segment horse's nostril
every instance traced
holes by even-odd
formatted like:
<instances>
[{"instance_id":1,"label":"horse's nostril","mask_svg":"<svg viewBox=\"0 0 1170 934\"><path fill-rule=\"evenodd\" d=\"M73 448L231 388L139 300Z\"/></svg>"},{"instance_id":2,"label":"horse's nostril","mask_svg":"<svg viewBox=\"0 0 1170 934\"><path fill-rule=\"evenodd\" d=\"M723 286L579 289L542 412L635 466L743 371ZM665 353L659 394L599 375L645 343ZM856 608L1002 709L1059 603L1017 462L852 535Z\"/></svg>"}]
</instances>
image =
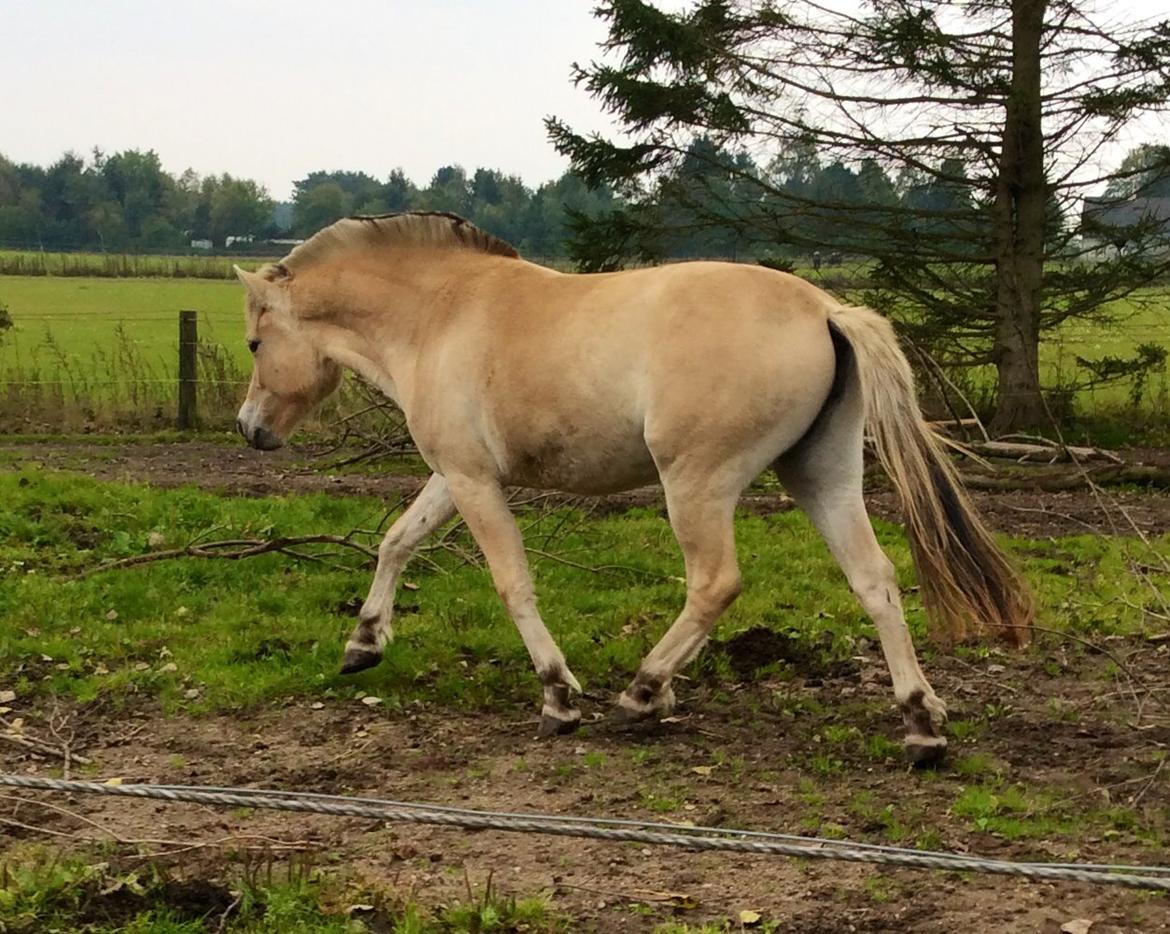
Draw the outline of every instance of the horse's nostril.
<instances>
[{"instance_id":1,"label":"horse's nostril","mask_svg":"<svg viewBox=\"0 0 1170 934\"><path fill-rule=\"evenodd\" d=\"M241 419L237 418L235 426L237 433L246 438L247 438L243 423Z\"/></svg>"}]
</instances>

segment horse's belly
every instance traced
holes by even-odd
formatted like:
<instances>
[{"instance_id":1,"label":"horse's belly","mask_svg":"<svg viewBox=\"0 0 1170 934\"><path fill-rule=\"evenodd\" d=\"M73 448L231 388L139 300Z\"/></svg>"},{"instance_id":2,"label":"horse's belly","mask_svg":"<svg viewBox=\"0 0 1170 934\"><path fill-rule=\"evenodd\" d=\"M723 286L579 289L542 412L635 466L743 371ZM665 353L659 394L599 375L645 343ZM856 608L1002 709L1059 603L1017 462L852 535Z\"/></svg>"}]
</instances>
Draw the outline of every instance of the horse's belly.
<instances>
[{"instance_id":1,"label":"horse's belly","mask_svg":"<svg viewBox=\"0 0 1170 934\"><path fill-rule=\"evenodd\" d=\"M517 444L508 454L506 484L577 493L598 494L622 491L654 482L657 478L655 464L641 436L582 438L568 431L561 433L552 433Z\"/></svg>"}]
</instances>

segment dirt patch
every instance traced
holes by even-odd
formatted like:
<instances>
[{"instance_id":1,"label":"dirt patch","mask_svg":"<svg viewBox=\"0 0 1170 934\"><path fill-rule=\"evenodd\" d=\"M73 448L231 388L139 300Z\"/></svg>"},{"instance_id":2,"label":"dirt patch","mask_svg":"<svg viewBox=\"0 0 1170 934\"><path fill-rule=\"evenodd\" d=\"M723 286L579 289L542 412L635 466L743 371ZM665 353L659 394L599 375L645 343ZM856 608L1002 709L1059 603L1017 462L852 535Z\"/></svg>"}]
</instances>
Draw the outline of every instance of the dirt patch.
<instances>
[{"instance_id":1,"label":"dirt patch","mask_svg":"<svg viewBox=\"0 0 1170 934\"><path fill-rule=\"evenodd\" d=\"M764 627L755 627L739 633L729 639L715 642L710 650L721 652L727 656L731 670L741 679L749 679L762 669L780 662L791 666L806 678L842 677L857 671L857 663L852 660L832 660L832 636L823 632L823 645L818 645L807 638L798 638L791 634Z\"/></svg>"},{"instance_id":2,"label":"dirt patch","mask_svg":"<svg viewBox=\"0 0 1170 934\"><path fill-rule=\"evenodd\" d=\"M236 896L224 885L200 879L181 880L167 879L145 894L128 886L106 887L102 879L85 884L77 894L78 908L75 918L78 925L112 926L127 923L152 908L165 908L170 916L180 922L197 921L222 917L236 901Z\"/></svg>"},{"instance_id":3,"label":"dirt patch","mask_svg":"<svg viewBox=\"0 0 1170 934\"><path fill-rule=\"evenodd\" d=\"M537 741L535 709L514 706L483 714L420 706L395 712L357 702L290 700L283 705L232 715L163 718L145 705L133 713L85 706L72 711L77 750L94 759L93 778L190 784L244 785L393 798L480 808L716 824L964 851L1006 858L1132 863L1164 862L1170 821L1170 770L1159 766L1170 743L1170 705L1166 690L1170 644L1118 638L1107 645L1134 679L1120 675L1106 657L1054 640L1023 656L993 655L988 660L930 657L924 667L951 708L951 756L937 773L913 773L895 750L900 725L877 649L863 648L854 672L779 681L718 684L700 679L679 683L680 713L673 722L630 732L609 719L609 698L585 695L586 724L576 736ZM81 797L47 799L128 840L153 840L158 851L181 849L185 877L206 880L214 894L239 869L226 852L256 845L296 845L365 880L434 905L482 888L490 872L498 892L544 895L581 930L638 931L670 919L727 921L750 909L787 931L1050 932L1075 917L1094 920L1093 934L1170 931L1167 899L1122 889L725 854L699 854L627 844L485 831L474 833L357 819ZM9 799L0 802L0 816L61 833L97 834L79 818ZM0 746L0 770L43 775L58 773L61 762ZM20 710L32 729L45 711ZM784 652L783 645L738 648Z\"/></svg>"},{"instance_id":4,"label":"dirt patch","mask_svg":"<svg viewBox=\"0 0 1170 934\"><path fill-rule=\"evenodd\" d=\"M334 494L376 496L390 501L416 495L425 480L424 475L329 473L321 449L291 446L274 452L256 452L239 445L201 442L100 444L46 442L36 444L0 445L0 468L40 467L80 471L101 480L142 483L161 487L194 486L235 495L270 495L294 492L326 492ZM1149 535L1170 532L1170 493L1119 490L1100 497L1090 491L971 493L976 507L994 529L1020 536L1035 537L1089 533L1132 534L1134 527ZM564 499L603 512L640 507L665 508L660 488L648 487L607 497L568 497ZM762 515L795 508L783 493L751 491L742 499L741 508ZM877 486L866 495L871 514L897 522L901 515L895 494ZM1151 460L1154 453L1146 451L1145 460Z\"/></svg>"}]
</instances>

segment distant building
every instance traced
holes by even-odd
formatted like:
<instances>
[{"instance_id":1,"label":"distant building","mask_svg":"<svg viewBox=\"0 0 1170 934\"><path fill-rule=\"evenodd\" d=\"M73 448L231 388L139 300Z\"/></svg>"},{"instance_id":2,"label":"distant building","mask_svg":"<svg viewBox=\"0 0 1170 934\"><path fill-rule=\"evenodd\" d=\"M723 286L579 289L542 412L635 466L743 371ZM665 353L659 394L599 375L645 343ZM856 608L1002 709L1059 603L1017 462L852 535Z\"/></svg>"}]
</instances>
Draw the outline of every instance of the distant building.
<instances>
[{"instance_id":1,"label":"distant building","mask_svg":"<svg viewBox=\"0 0 1170 934\"><path fill-rule=\"evenodd\" d=\"M209 251L213 249L213 242L209 239L193 239L189 242L192 249L205 250Z\"/></svg>"},{"instance_id":2,"label":"distant building","mask_svg":"<svg viewBox=\"0 0 1170 934\"><path fill-rule=\"evenodd\" d=\"M1120 250L1139 241L1146 247L1157 245L1163 248L1170 248L1170 197L1140 197L1124 200L1100 197L1085 199L1082 216L1086 237L1102 245L1111 245Z\"/></svg>"}]
</instances>

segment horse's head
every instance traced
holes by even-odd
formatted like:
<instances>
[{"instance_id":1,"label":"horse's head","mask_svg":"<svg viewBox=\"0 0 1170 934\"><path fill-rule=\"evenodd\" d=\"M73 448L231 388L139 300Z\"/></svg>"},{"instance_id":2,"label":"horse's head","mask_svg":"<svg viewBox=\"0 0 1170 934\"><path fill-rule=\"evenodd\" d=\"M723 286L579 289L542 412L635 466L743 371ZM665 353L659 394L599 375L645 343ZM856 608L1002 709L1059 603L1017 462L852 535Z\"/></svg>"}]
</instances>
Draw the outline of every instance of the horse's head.
<instances>
[{"instance_id":1,"label":"horse's head","mask_svg":"<svg viewBox=\"0 0 1170 934\"><path fill-rule=\"evenodd\" d=\"M247 396L238 414L237 429L253 448L271 451L280 447L310 409L335 390L341 379L340 366L325 357L310 339L305 326L294 313L291 280L279 265L253 273L235 267L236 274L247 289L246 338L253 357L253 370Z\"/></svg>"}]
</instances>

